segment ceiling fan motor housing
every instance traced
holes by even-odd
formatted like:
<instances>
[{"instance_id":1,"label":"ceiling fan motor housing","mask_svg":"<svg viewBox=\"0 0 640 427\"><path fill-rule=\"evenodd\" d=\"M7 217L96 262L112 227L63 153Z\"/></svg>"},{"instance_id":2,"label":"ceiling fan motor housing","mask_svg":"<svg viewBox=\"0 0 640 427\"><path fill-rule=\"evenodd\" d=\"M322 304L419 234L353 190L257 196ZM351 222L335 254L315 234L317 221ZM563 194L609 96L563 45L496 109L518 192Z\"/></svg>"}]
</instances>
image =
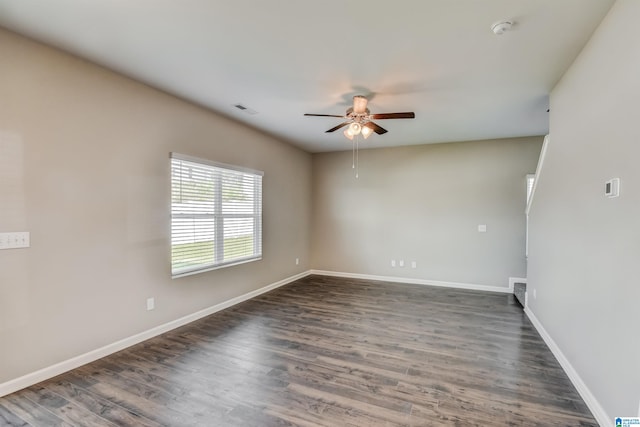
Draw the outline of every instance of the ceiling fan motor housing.
<instances>
[{"instance_id":1,"label":"ceiling fan motor housing","mask_svg":"<svg viewBox=\"0 0 640 427\"><path fill-rule=\"evenodd\" d=\"M367 98L361 95L357 95L353 97L353 111L357 114L365 114L365 110L366 111L368 112L367 108L367 104L368 102Z\"/></svg>"},{"instance_id":2,"label":"ceiling fan motor housing","mask_svg":"<svg viewBox=\"0 0 640 427\"><path fill-rule=\"evenodd\" d=\"M346 117L356 122L361 122L367 119L370 113L369 109L365 108L361 113L356 112L354 108L352 107L351 107L347 109L346 113Z\"/></svg>"}]
</instances>

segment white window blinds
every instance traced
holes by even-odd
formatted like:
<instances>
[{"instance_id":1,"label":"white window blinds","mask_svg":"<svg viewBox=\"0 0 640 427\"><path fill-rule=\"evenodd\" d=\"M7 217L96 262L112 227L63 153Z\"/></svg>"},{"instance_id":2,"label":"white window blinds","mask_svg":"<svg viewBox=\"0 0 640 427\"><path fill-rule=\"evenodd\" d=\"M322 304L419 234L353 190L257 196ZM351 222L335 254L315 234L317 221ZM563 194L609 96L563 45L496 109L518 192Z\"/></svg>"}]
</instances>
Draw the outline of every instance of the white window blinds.
<instances>
[{"instance_id":1,"label":"white window blinds","mask_svg":"<svg viewBox=\"0 0 640 427\"><path fill-rule=\"evenodd\" d=\"M171 152L171 270L174 277L259 259L262 253L262 172L221 164Z\"/></svg>"}]
</instances>

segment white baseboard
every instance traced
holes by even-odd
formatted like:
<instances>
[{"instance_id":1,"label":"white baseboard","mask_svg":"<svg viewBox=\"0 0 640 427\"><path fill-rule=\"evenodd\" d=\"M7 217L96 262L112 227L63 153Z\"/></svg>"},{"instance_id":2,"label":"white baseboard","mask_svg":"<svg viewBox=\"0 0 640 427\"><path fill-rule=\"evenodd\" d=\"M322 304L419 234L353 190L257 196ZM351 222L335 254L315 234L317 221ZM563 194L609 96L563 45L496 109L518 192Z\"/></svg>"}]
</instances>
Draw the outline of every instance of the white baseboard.
<instances>
[{"instance_id":1,"label":"white baseboard","mask_svg":"<svg viewBox=\"0 0 640 427\"><path fill-rule=\"evenodd\" d=\"M260 295L309 275L311 271L306 271L271 284L223 302L180 318L126 338L53 365L0 384L0 397L4 396L51 378L129 347L217 312Z\"/></svg>"},{"instance_id":2,"label":"white baseboard","mask_svg":"<svg viewBox=\"0 0 640 427\"><path fill-rule=\"evenodd\" d=\"M317 270L311 270L310 274L338 277L372 280L401 283L405 283L432 286L466 289L504 293L513 293L513 288L485 285L465 283L450 282L430 280L388 276L381 276L365 274Z\"/></svg>"},{"instance_id":3,"label":"white baseboard","mask_svg":"<svg viewBox=\"0 0 640 427\"><path fill-rule=\"evenodd\" d=\"M613 418L609 417L603 408L589 389L555 342L547 332L529 307L525 307L525 312L534 326L554 355L580 395L587 405L600 426L604 427L613 426Z\"/></svg>"}]
</instances>

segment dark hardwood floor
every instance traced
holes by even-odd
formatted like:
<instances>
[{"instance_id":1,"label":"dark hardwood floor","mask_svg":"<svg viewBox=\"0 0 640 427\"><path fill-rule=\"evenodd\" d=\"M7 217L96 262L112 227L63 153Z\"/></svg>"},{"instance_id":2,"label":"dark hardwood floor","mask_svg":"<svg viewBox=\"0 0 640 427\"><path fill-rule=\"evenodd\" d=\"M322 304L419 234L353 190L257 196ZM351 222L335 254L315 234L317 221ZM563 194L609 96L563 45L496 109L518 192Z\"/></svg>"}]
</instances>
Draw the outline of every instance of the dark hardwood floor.
<instances>
[{"instance_id":1,"label":"dark hardwood floor","mask_svg":"<svg viewBox=\"0 0 640 427\"><path fill-rule=\"evenodd\" d=\"M0 398L0 426L285 426L289 425L316 426L598 426L590 412L555 359L511 295L423 286L310 276L276 290L14 394Z\"/></svg>"}]
</instances>

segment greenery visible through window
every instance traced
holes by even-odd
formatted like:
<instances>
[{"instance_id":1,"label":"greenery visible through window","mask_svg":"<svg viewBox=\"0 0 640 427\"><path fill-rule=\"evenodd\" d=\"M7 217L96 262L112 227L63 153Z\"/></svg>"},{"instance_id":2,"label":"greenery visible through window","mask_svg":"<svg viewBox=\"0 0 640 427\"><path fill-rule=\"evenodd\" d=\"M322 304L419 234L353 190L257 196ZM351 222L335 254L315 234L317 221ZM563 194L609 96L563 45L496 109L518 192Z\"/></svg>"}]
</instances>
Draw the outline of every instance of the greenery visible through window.
<instances>
[{"instance_id":1,"label":"greenery visible through window","mask_svg":"<svg viewBox=\"0 0 640 427\"><path fill-rule=\"evenodd\" d=\"M172 276L178 276L248 261L260 259L262 252L261 230L262 226L262 172L255 171L194 158L172 152L171 157L171 256Z\"/></svg>"}]
</instances>

